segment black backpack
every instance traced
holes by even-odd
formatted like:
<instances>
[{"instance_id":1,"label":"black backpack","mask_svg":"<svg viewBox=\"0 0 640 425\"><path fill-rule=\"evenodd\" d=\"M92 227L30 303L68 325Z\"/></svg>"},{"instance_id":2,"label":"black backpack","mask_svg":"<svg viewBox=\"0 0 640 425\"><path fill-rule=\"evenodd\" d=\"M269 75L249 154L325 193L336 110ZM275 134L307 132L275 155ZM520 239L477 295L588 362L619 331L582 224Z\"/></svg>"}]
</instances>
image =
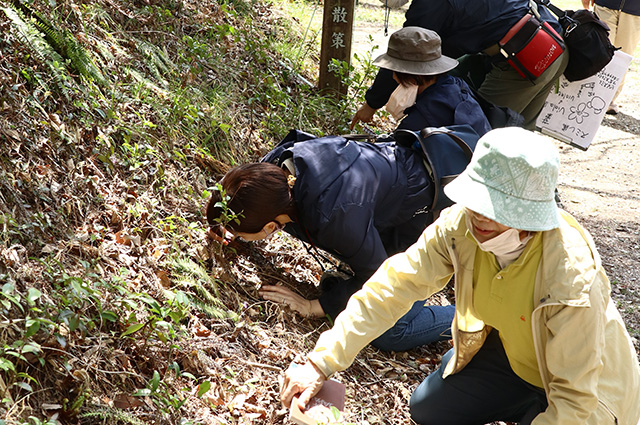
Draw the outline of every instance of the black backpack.
<instances>
[{"instance_id":1,"label":"black backpack","mask_svg":"<svg viewBox=\"0 0 640 425\"><path fill-rule=\"evenodd\" d=\"M544 5L556 15L563 30L563 38L569 53L569 61L564 74L568 81L577 81L593 76L603 69L611 60L617 48L612 45L609 38L609 27L592 11L581 9L576 11L570 10L562 10L551 4L549 0L534 0L539 4Z\"/></svg>"},{"instance_id":2,"label":"black backpack","mask_svg":"<svg viewBox=\"0 0 640 425\"><path fill-rule=\"evenodd\" d=\"M397 144L417 150L421 154L434 185L434 197L432 205L428 206L430 211L434 213L434 220L442 209L449 207L454 203L444 194L444 186L454 179L466 168L470 161L476 145L480 137L470 125L465 124L443 127L428 127L418 131L402 129L397 130L392 134Z\"/></svg>"}]
</instances>

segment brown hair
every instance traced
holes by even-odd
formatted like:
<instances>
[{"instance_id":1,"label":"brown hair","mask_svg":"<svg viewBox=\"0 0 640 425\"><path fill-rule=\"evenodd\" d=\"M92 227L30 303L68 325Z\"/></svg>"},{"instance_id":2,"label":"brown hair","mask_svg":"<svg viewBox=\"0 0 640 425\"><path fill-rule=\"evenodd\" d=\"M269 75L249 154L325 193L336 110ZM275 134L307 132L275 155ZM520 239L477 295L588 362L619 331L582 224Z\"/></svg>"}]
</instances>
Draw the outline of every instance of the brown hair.
<instances>
[{"instance_id":1,"label":"brown hair","mask_svg":"<svg viewBox=\"0 0 640 425\"><path fill-rule=\"evenodd\" d=\"M401 85L405 86L416 85L420 86L420 85L434 81L442 74L434 75L419 75L404 73L402 72L394 71L397 79Z\"/></svg>"},{"instance_id":2,"label":"brown hair","mask_svg":"<svg viewBox=\"0 0 640 425\"><path fill-rule=\"evenodd\" d=\"M293 217L295 211L285 172L278 166L268 163L250 163L233 168L224 176L220 183L229 199L226 206L239 216L240 224L232 221L227 224L229 228L244 233L259 233L266 224L274 220L279 214L287 214ZM215 204L221 201L221 193L215 190L207 206L207 219L210 226L218 225L217 219L221 217L223 210Z\"/></svg>"}]
</instances>

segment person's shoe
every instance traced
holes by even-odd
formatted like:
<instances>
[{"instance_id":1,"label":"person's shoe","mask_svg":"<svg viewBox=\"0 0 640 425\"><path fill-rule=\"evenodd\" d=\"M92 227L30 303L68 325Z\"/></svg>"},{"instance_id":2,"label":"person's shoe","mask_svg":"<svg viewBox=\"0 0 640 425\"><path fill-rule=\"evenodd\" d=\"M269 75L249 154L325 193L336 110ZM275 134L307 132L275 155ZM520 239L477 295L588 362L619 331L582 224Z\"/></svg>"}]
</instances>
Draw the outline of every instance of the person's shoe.
<instances>
[{"instance_id":1,"label":"person's shoe","mask_svg":"<svg viewBox=\"0 0 640 425\"><path fill-rule=\"evenodd\" d=\"M609 106L609 107L606 112L606 114L611 115L617 115L618 113L618 108L616 104L615 103L611 103Z\"/></svg>"}]
</instances>

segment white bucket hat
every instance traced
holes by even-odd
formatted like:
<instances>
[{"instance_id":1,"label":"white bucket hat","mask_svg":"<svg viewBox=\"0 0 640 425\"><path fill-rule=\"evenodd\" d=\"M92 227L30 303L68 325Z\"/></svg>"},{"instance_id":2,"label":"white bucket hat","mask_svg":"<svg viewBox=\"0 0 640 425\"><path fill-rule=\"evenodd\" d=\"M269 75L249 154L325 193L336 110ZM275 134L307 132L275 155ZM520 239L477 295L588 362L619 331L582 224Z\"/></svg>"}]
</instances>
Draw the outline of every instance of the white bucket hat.
<instances>
[{"instance_id":1,"label":"white bucket hat","mask_svg":"<svg viewBox=\"0 0 640 425\"><path fill-rule=\"evenodd\" d=\"M548 140L533 132L517 127L508 127L491 130L479 139L470 163L461 174L444 188L445 193L451 200L503 225L520 230L535 231L544 231L559 227L559 212L555 200L555 191L558 173L559 161L555 146Z\"/></svg>"},{"instance_id":2,"label":"white bucket hat","mask_svg":"<svg viewBox=\"0 0 640 425\"><path fill-rule=\"evenodd\" d=\"M441 55L441 39L436 32L421 27L409 26L396 31L390 36L386 53L379 56L373 61L374 65L393 71L416 75L436 75L449 71L458 65L458 61L449 57Z\"/></svg>"}]
</instances>

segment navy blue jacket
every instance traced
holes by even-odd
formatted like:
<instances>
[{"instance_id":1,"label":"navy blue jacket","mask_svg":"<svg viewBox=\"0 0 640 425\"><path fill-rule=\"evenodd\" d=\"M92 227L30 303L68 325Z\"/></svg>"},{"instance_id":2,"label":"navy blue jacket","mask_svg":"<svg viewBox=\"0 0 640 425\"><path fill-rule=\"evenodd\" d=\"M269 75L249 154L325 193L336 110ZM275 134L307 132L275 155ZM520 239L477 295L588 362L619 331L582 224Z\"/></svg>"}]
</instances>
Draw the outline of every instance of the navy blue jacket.
<instances>
[{"instance_id":1,"label":"navy blue jacket","mask_svg":"<svg viewBox=\"0 0 640 425\"><path fill-rule=\"evenodd\" d=\"M403 26L418 26L435 31L440 35L442 42L442 53L448 57L457 58L465 54L471 54L478 53L497 43L519 19L523 17L529 10L529 0L413 0L405 15L405 21ZM377 110L386 104L391 94L398 85L392 78L392 71L380 69L372 86L366 93L365 98L368 104ZM556 18L544 6L538 6L542 20L549 22L557 32L561 33L561 28Z\"/></svg>"},{"instance_id":2,"label":"navy blue jacket","mask_svg":"<svg viewBox=\"0 0 640 425\"><path fill-rule=\"evenodd\" d=\"M620 10L631 15L640 16L640 0L595 0L595 4L599 6L605 7L614 10Z\"/></svg>"},{"instance_id":3,"label":"navy blue jacket","mask_svg":"<svg viewBox=\"0 0 640 425\"><path fill-rule=\"evenodd\" d=\"M492 129L482 109L473 96L469 87L462 79L448 75L439 76L436 83L426 88L416 99L416 104L404 110L407 115L399 124L397 128L418 131L426 127L437 127L464 124L469 124L481 136Z\"/></svg>"},{"instance_id":4,"label":"navy blue jacket","mask_svg":"<svg viewBox=\"0 0 640 425\"><path fill-rule=\"evenodd\" d=\"M294 222L288 224L284 230L300 239L328 252L350 266L356 277L349 280L323 287L320 302L325 312L333 317L343 310L351 294L358 290L388 256L405 249L414 243L431 220L431 214L415 212L430 204L433 198L433 187L428 177L420 156L413 150L398 146L394 143L375 143L349 141L336 135L299 142L281 143L261 160L278 164L288 157L292 157L296 174L293 196L299 213Z\"/></svg>"}]
</instances>

